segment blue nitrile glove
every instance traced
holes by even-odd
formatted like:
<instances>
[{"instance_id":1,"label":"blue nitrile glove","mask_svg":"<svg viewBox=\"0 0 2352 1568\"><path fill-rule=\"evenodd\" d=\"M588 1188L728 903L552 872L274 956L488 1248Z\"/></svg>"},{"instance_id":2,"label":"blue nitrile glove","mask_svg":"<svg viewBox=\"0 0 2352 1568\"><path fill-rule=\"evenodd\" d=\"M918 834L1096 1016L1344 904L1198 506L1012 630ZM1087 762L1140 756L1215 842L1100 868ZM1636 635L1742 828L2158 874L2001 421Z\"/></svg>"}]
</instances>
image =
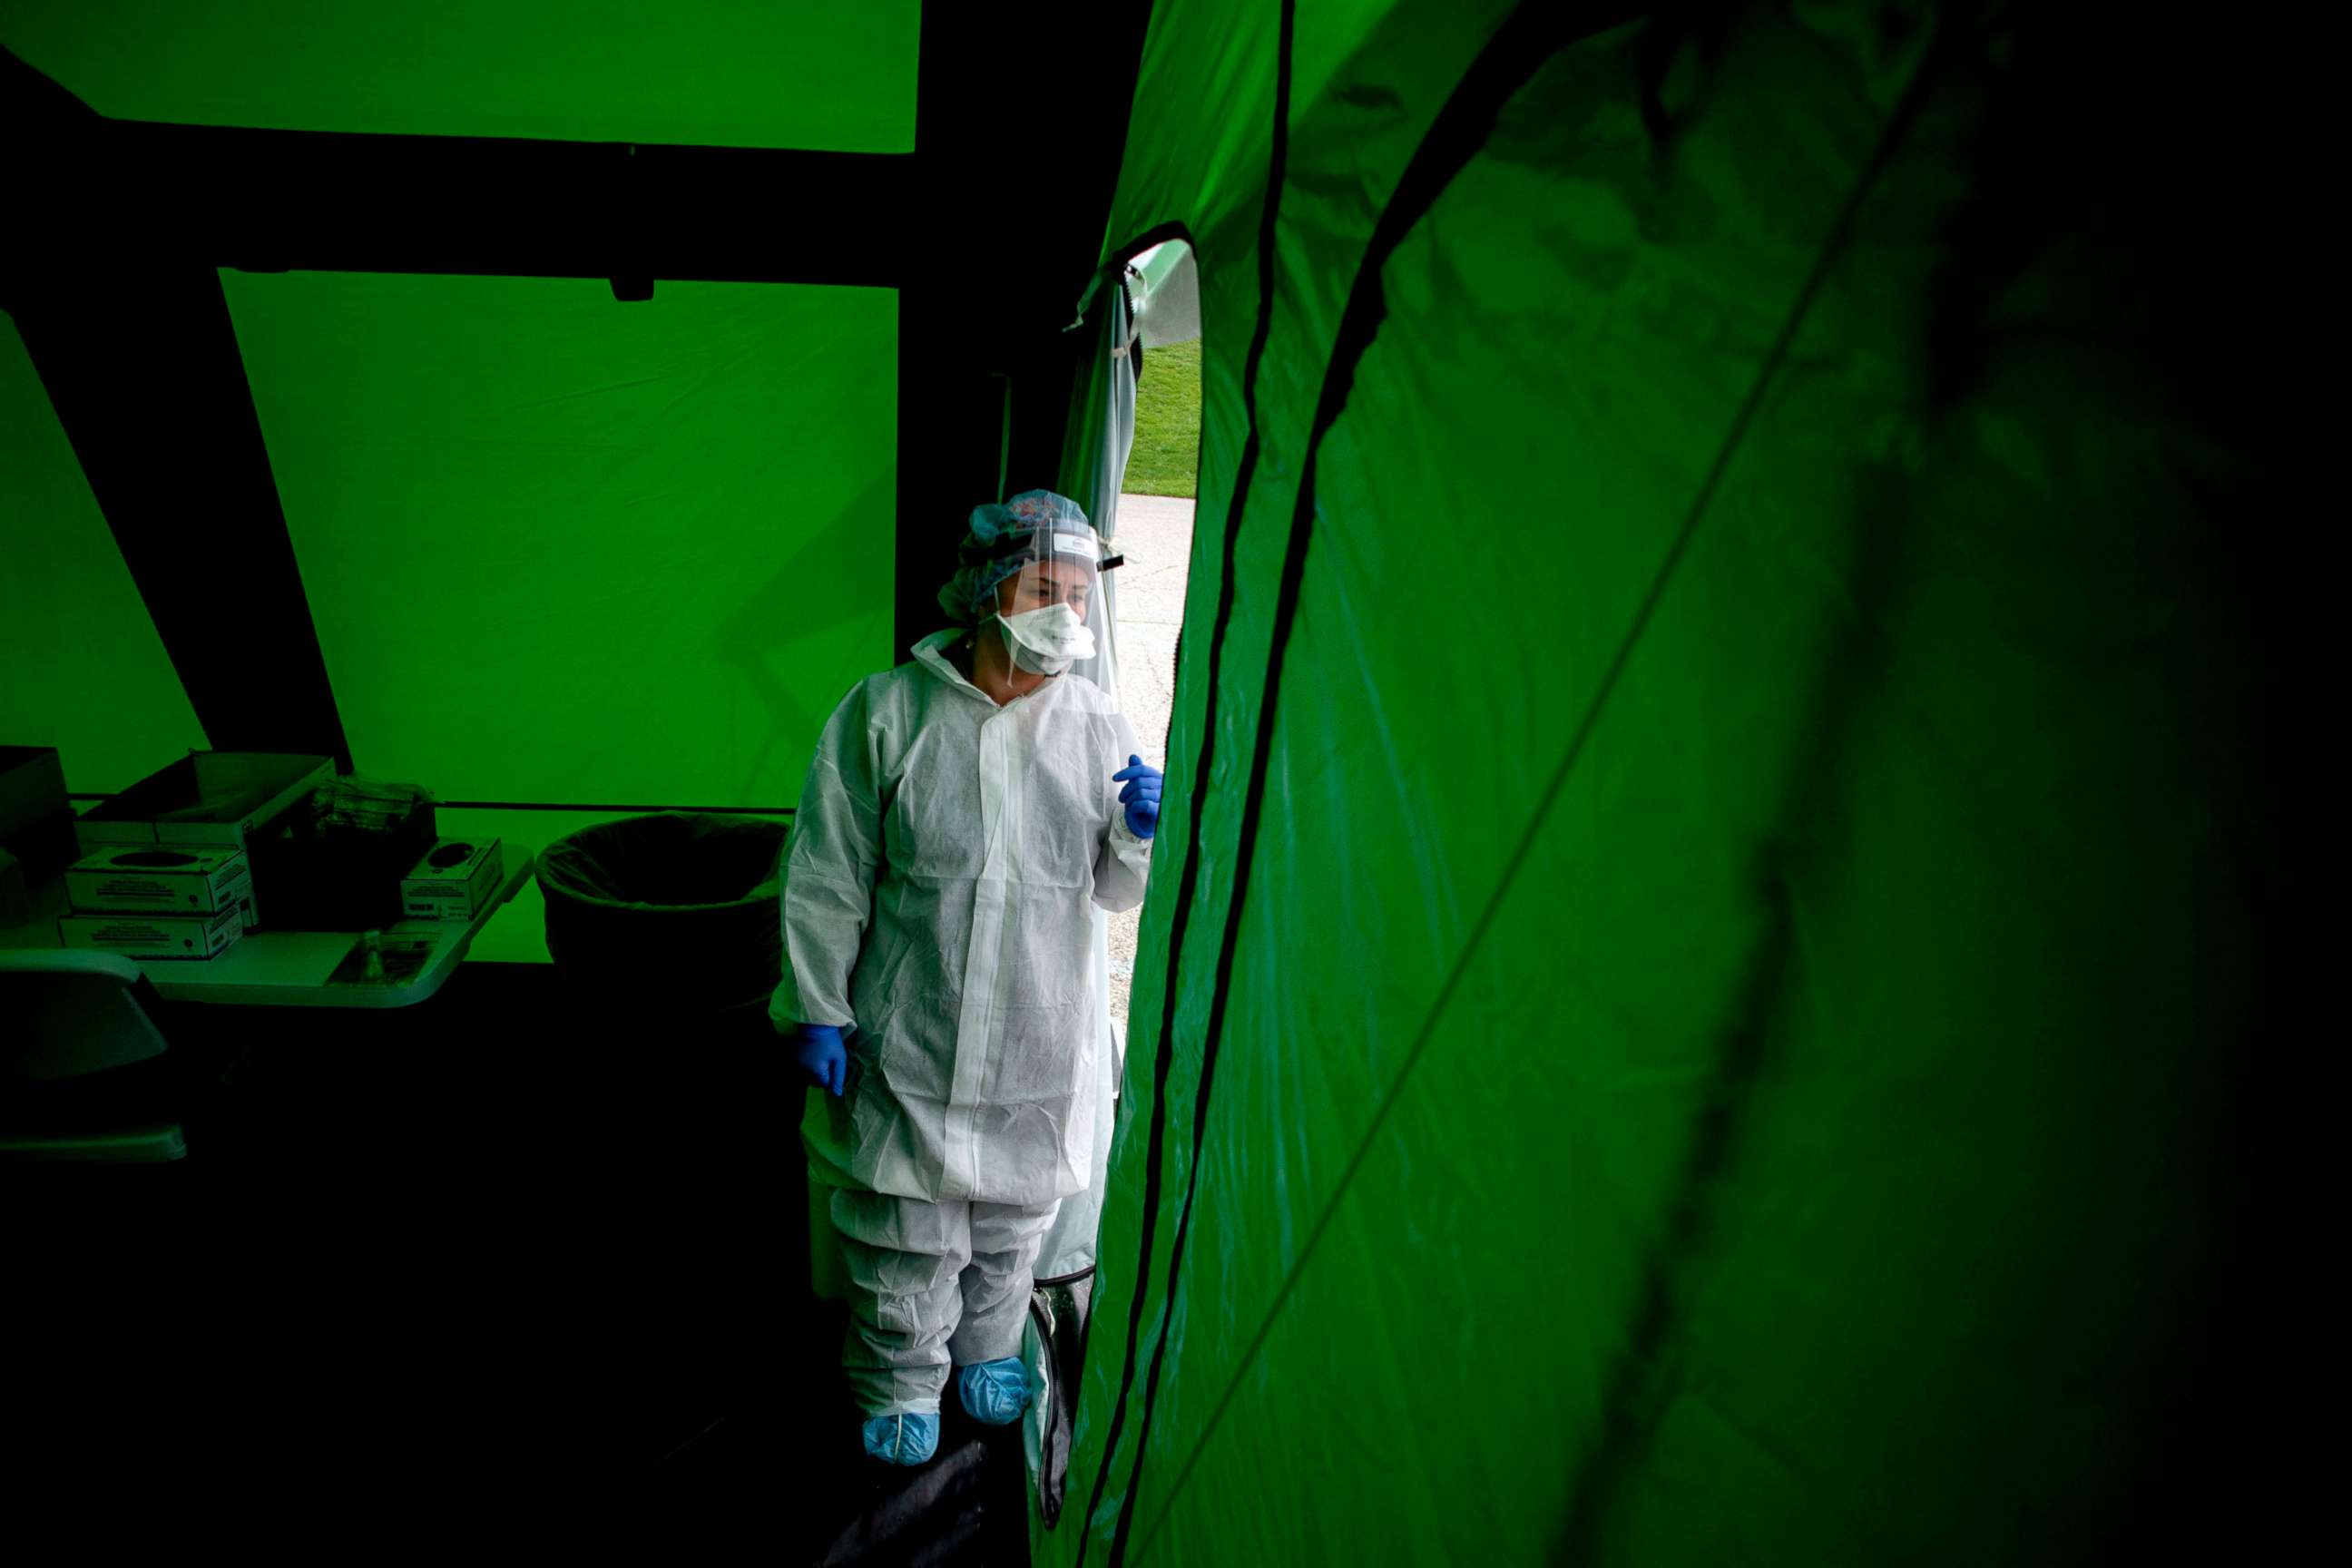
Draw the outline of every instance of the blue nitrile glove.
<instances>
[{"instance_id":1,"label":"blue nitrile glove","mask_svg":"<svg viewBox=\"0 0 2352 1568\"><path fill-rule=\"evenodd\" d=\"M1164 776L1161 772L1143 763L1139 756L1130 754L1129 766L1111 775L1114 782L1127 781L1118 798L1124 805L1127 823L1131 832L1139 838L1149 840L1155 835Z\"/></svg>"},{"instance_id":2,"label":"blue nitrile glove","mask_svg":"<svg viewBox=\"0 0 2352 1568\"><path fill-rule=\"evenodd\" d=\"M796 1023L793 1027L797 1062L811 1073L814 1083L839 1096L843 1093L847 1058L840 1026Z\"/></svg>"}]
</instances>

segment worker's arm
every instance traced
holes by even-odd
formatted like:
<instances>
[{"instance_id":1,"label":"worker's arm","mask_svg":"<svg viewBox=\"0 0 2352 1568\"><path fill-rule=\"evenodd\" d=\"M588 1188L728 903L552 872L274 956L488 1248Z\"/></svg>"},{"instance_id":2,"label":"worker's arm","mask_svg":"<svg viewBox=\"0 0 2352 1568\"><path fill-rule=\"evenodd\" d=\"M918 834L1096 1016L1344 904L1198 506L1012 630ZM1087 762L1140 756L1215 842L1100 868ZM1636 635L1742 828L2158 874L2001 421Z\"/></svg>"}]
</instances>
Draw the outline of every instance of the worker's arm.
<instances>
[{"instance_id":1,"label":"worker's arm","mask_svg":"<svg viewBox=\"0 0 2352 1568\"><path fill-rule=\"evenodd\" d=\"M772 997L770 1016L780 1033L796 1025L846 1026L855 1022L848 999L881 857L881 812L869 702L870 682L860 682L836 709L823 732L796 810L782 889L783 952L781 980Z\"/></svg>"},{"instance_id":2,"label":"worker's arm","mask_svg":"<svg viewBox=\"0 0 2352 1568\"><path fill-rule=\"evenodd\" d=\"M1145 897L1150 864L1150 842L1134 830L1127 809L1118 797L1131 781L1107 779L1109 819L1102 832L1094 868L1093 901L1113 914L1138 908ZM1110 771L1116 773L1139 752L1139 742L1124 714L1114 714L1114 728L1119 743Z\"/></svg>"}]
</instances>

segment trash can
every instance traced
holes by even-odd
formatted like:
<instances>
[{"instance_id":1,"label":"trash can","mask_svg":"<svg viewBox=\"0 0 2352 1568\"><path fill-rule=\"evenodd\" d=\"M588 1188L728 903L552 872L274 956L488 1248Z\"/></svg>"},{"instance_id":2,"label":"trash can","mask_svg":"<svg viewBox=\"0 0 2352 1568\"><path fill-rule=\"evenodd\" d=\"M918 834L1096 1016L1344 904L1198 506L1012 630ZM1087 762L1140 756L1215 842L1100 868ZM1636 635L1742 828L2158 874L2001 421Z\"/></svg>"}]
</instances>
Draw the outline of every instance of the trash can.
<instances>
[{"instance_id":1,"label":"trash can","mask_svg":"<svg viewBox=\"0 0 2352 1568\"><path fill-rule=\"evenodd\" d=\"M557 972L579 984L596 1006L633 1013L656 1009L666 1017L728 1018L763 1010L781 975L781 873L789 825L768 817L672 812L621 819L583 828L550 844L537 858L534 870L545 901L545 940Z\"/></svg>"}]
</instances>

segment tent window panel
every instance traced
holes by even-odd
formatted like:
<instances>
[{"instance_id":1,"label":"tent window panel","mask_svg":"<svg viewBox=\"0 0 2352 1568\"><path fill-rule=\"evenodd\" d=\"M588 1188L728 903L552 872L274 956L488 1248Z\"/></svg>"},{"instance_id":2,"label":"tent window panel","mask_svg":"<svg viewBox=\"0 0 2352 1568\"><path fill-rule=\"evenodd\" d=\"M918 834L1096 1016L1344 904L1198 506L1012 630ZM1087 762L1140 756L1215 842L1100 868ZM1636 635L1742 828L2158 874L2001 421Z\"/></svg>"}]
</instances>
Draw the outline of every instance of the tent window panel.
<instances>
[{"instance_id":1,"label":"tent window panel","mask_svg":"<svg viewBox=\"0 0 2352 1568\"><path fill-rule=\"evenodd\" d=\"M121 119L310 131L681 143L875 153L912 152L919 10L918 0L736 0L666 9L597 0L509 0L491 7L459 0L413 0L400 6L355 5L345 0L237 0L194 7L174 0L18 0L8 6L1 42L103 114Z\"/></svg>"},{"instance_id":2,"label":"tent window panel","mask_svg":"<svg viewBox=\"0 0 2352 1568\"><path fill-rule=\"evenodd\" d=\"M661 282L652 301L619 305L600 280L225 272L223 277L309 602L357 767L377 775L429 782L446 799L788 807L797 798L815 735L845 689L890 659L895 511L897 295L888 289Z\"/></svg>"}]
</instances>

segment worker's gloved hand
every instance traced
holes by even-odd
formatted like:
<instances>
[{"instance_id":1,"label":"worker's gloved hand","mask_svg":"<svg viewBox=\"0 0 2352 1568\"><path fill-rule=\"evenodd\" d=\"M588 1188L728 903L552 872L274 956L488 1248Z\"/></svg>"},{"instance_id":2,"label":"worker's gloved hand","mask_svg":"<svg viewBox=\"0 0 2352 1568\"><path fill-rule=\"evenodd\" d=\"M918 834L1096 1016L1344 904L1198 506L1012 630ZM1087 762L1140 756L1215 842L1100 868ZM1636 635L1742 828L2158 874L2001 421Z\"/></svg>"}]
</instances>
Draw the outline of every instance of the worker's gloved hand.
<instances>
[{"instance_id":1,"label":"worker's gloved hand","mask_svg":"<svg viewBox=\"0 0 2352 1568\"><path fill-rule=\"evenodd\" d=\"M792 1029L797 1062L810 1073L814 1083L838 1096L844 1092L847 1056L840 1026L796 1023Z\"/></svg>"},{"instance_id":2,"label":"worker's gloved hand","mask_svg":"<svg viewBox=\"0 0 2352 1568\"><path fill-rule=\"evenodd\" d=\"M1129 766L1111 775L1114 782L1127 781L1118 797L1124 806L1128 827L1138 837L1148 841L1154 836L1160 810L1163 778L1161 772L1143 763L1139 756L1130 754Z\"/></svg>"}]
</instances>

